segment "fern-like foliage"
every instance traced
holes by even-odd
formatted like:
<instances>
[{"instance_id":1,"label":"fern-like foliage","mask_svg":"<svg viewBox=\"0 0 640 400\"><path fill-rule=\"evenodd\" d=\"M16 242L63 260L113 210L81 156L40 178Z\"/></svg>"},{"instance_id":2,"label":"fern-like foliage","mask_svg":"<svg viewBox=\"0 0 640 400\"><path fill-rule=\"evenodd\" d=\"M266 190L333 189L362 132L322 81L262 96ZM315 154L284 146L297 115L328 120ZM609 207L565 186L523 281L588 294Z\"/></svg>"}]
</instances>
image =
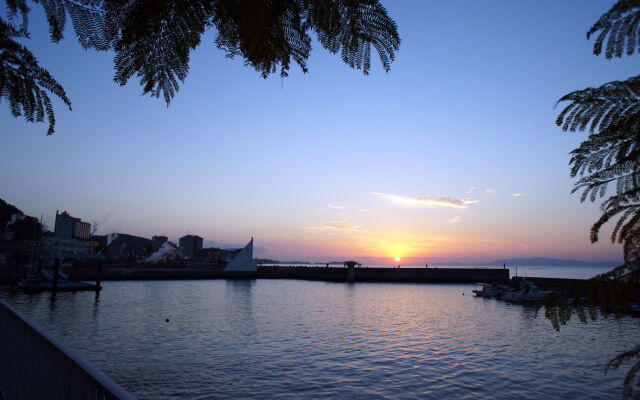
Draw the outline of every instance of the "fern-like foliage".
<instances>
[{"instance_id":1,"label":"fern-like foliage","mask_svg":"<svg viewBox=\"0 0 640 400\"><path fill-rule=\"evenodd\" d=\"M640 75L624 81L611 82L596 88L589 88L573 92L561 98L558 102L566 104L555 121L565 132L587 131L590 135L579 147L571 152L571 176L579 178L575 184L572 192L582 191L581 203L588 199L593 202L606 196L609 185L615 185L615 193L601 203L602 215L591 228L590 239L595 243L599 238L599 231L605 223L617 218L611 237L611 241L623 244L625 264L608 273L600 275L559 295L553 296L544 302L545 314L557 331L575 313L583 323L612 313L617 317L632 313L632 305L640 304ZM587 38L598 32L593 51L596 56L604 51L606 58L620 57L624 54L630 55L640 48L640 0L620 0L587 32ZM636 360L628 372L623 384L625 397L640 398L640 377L640 345L617 356L609 362L605 371L618 368L626 361Z\"/></svg>"},{"instance_id":2,"label":"fern-like foliage","mask_svg":"<svg viewBox=\"0 0 640 400\"><path fill-rule=\"evenodd\" d=\"M607 316L613 314L616 318L634 313L632 305L640 300L638 293L640 286L640 263L631 263L620 266L606 273L598 275L555 296L548 297L541 305L545 307L545 315L551 322L555 330L558 330L569 321L575 312L581 322L595 321L600 316Z\"/></svg>"},{"instance_id":3,"label":"fern-like foliage","mask_svg":"<svg viewBox=\"0 0 640 400\"><path fill-rule=\"evenodd\" d=\"M303 5L298 1L281 2L275 6L273 2L268 0L220 0L216 4L212 22L218 32L215 42L218 48L224 51L229 58L240 56L244 58L245 64L251 66L265 78L276 71L279 65L281 77L286 77L292 61L297 63L303 71L307 72L306 60L310 54L311 48L311 38L303 25L304 13Z\"/></svg>"},{"instance_id":4,"label":"fern-like foliage","mask_svg":"<svg viewBox=\"0 0 640 400\"><path fill-rule=\"evenodd\" d=\"M606 13L595 23L587 33L587 40L594 34L599 33L594 43L593 52L596 55L600 55L604 48L605 58L610 59L613 57L622 57L623 54L631 55L636 51L640 51L640 1L636 0L620 0Z\"/></svg>"},{"instance_id":5,"label":"fern-like foliage","mask_svg":"<svg viewBox=\"0 0 640 400\"><path fill-rule=\"evenodd\" d=\"M333 53L340 53L343 61L353 68L361 69L365 75L369 73L371 63L370 59L371 45L375 48L385 71L389 71L395 57L395 53L399 48L400 40L395 22L388 16L384 7L375 0L362 1L336 0L330 1L316 0L303 2L308 26L317 33L319 40L323 47Z\"/></svg>"},{"instance_id":6,"label":"fern-like foliage","mask_svg":"<svg viewBox=\"0 0 640 400\"><path fill-rule=\"evenodd\" d=\"M230 58L242 57L246 65L252 67L265 78L279 69L281 77L286 77L294 62L305 72L309 71L306 63L311 51L311 33L315 32L321 45L332 53L340 53L345 64L369 74L371 64L371 45L377 50L384 69L388 72L400 44L397 26L377 0L225 0L205 1L183 0L75 0L72 4L87 13L89 17L73 19L78 37L82 31L85 43L99 43L91 46L100 49L111 47L115 50L115 81L124 86L133 75L139 76L144 92L157 97L162 96L168 104L187 75L190 52L198 46L205 31L213 27L216 31L215 45ZM45 11L59 25L63 25L64 19L45 7ZM55 3L63 3L71 14L70 0L46 0ZM102 10L98 14L91 10Z\"/></svg>"},{"instance_id":7,"label":"fern-like foliage","mask_svg":"<svg viewBox=\"0 0 640 400\"><path fill-rule=\"evenodd\" d=\"M13 117L23 116L29 122L43 122L46 114L49 124L47 135L54 133L55 123L55 118L49 92L60 98L71 110L71 104L62 86L44 69L38 63L32 53L14 39L27 36L23 30L19 30L0 18L0 102L7 101Z\"/></svg>"},{"instance_id":8,"label":"fern-like foliage","mask_svg":"<svg viewBox=\"0 0 640 400\"><path fill-rule=\"evenodd\" d=\"M640 392L634 389L632 384L635 376L640 372L640 361L637 361L631 368L627 374L623 383L624 391L624 397L640 399ZM635 346L633 349L623 352L610 361L605 368L605 373L610 369L617 369L625 362L640 358L640 346ZM640 379L639 379L635 386L640 386Z\"/></svg>"},{"instance_id":9,"label":"fern-like foliage","mask_svg":"<svg viewBox=\"0 0 640 400\"><path fill-rule=\"evenodd\" d=\"M292 0L279 2L277 7L272 0L219 0L216 4L213 22L218 31L216 42L218 47L226 52L228 57L242 56L247 64L252 66L265 77L276 71L277 67L281 67L281 76L286 76L292 61L298 64L303 71L307 71L306 60L311 52L311 39L310 32L315 32L319 41L323 47L333 53L340 53L344 62L352 68L361 69L364 74L368 74L371 66L371 45L377 50L384 69L388 71L398 49L400 42L396 24L387 14L385 9L375 0Z\"/></svg>"},{"instance_id":10,"label":"fern-like foliage","mask_svg":"<svg viewBox=\"0 0 640 400\"><path fill-rule=\"evenodd\" d=\"M599 317L605 317L612 315L619 318L625 315L637 314L639 310L633 308L634 303L636 307L640 302L640 263L627 263L608 272L597 276L560 294L548 298L539 306L544 308L546 317L552 324L555 330L558 330L570 320L573 314L577 315L581 322L595 321ZM610 369L617 369L625 362L636 360L629 370L623 384L625 397L634 398L640 398L640 390L636 389L640 384L640 345L633 349L620 354L611 360L606 366L605 373ZM634 380L637 376L636 383L634 389Z\"/></svg>"},{"instance_id":11,"label":"fern-like foliage","mask_svg":"<svg viewBox=\"0 0 640 400\"><path fill-rule=\"evenodd\" d=\"M169 0L153 0L121 1L111 1L106 5L107 24L116 34L112 39L115 56L114 62L116 72L113 80L124 86L134 74L138 76L144 93L158 98L162 95L168 105L178 91L180 83L186 79L189 68L190 52L198 46L209 20L211 7L208 3L188 0L177 1Z\"/></svg>"},{"instance_id":12,"label":"fern-like foliage","mask_svg":"<svg viewBox=\"0 0 640 400\"><path fill-rule=\"evenodd\" d=\"M602 216L591 228L591 242L598 241L600 228L614 217L619 217L610 240L623 243L626 263L640 258L640 179L640 76L623 81L610 82L598 88L589 88L571 93L561 98L558 102L570 102L559 114L556 123L565 131L589 131L590 135L579 147L571 152L571 177L581 177L574 186L573 192L582 191L581 201L588 199L592 202L604 197L610 184L615 184L616 192L601 204Z\"/></svg>"},{"instance_id":13,"label":"fern-like foliage","mask_svg":"<svg viewBox=\"0 0 640 400\"><path fill-rule=\"evenodd\" d=\"M79 43L86 49L93 48L100 50L107 50L111 48L109 31L105 27L104 0L32 0L43 7L49 26L49 31L52 41L57 43L64 38L64 31L68 17L70 17ZM28 25L28 14L30 10L25 0L5 0L10 14L14 17L19 14L22 18L21 26L26 33Z\"/></svg>"},{"instance_id":14,"label":"fern-like foliage","mask_svg":"<svg viewBox=\"0 0 640 400\"><path fill-rule=\"evenodd\" d=\"M85 49L114 50L115 81L124 86L134 74L139 79L144 93L157 97L162 96L168 105L188 75L191 51L199 45L203 34L210 28L217 30L215 45L231 58L238 56L265 78L279 69L282 77L287 76L292 64L297 64L305 72L309 71L306 63L311 51L311 34L315 33L322 46L333 53L339 53L343 61L352 68L361 69L366 76L371 70L371 46L377 51L385 71L389 70L400 44L397 26L377 0L32 0L43 7L48 21L51 40L57 42L63 39L67 19L70 18L78 40ZM6 0L14 30L27 34L29 9L25 0ZM20 15L23 20L19 23L15 21Z\"/></svg>"}]
</instances>

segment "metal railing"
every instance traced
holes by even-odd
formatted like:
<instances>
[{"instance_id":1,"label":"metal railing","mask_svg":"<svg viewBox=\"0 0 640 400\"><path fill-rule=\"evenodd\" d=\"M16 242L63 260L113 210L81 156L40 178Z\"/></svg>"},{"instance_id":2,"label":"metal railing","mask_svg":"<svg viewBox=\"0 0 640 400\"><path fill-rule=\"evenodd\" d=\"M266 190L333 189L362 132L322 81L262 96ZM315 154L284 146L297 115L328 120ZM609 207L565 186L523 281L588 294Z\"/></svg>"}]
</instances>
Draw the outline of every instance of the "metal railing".
<instances>
[{"instance_id":1,"label":"metal railing","mask_svg":"<svg viewBox=\"0 0 640 400\"><path fill-rule=\"evenodd\" d=\"M0 399L135 399L103 373L91 365L66 346L11 307L0 299Z\"/></svg>"}]
</instances>

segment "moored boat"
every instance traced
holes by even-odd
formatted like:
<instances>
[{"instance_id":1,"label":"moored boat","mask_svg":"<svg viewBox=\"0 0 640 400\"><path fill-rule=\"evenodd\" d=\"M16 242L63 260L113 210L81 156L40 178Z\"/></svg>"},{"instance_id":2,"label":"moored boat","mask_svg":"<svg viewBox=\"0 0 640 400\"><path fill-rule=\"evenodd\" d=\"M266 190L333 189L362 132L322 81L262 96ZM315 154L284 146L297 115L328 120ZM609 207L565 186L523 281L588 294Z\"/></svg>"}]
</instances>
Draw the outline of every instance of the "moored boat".
<instances>
[{"instance_id":1,"label":"moored boat","mask_svg":"<svg viewBox=\"0 0 640 400\"><path fill-rule=\"evenodd\" d=\"M38 273L34 274L29 277L23 279L17 284L25 291L35 293L45 291L94 291L100 289L98 285L81 281L73 281L69 280L67 275L60 271L58 273L58 279L56 280L52 271L43 270Z\"/></svg>"},{"instance_id":2,"label":"moored boat","mask_svg":"<svg viewBox=\"0 0 640 400\"><path fill-rule=\"evenodd\" d=\"M485 297L489 298L496 297L501 293L501 289L497 286L489 283L483 283L481 289L473 289L472 292L478 297Z\"/></svg>"},{"instance_id":3,"label":"moored boat","mask_svg":"<svg viewBox=\"0 0 640 400\"><path fill-rule=\"evenodd\" d=\"M536 302L544 300L548 296L554 292L551 291L539 289L534 283L522 278L516 278L508 285L499 285L486 283L482 284L482 289L473 289L472 292L478 297L496 298L504 301L513 302Z\"/></svg>"},{"instance_id":4,"label":"moored boat","mask_svg":"<svg viewBox=\"0 0 640 400\"><path fill-rule=\"evenodd\" d=\"M520 286L518 289L504 292L500 294L500 299L505 301L512 302L538 302L543 300L554 292L539 289L535 284L522 278L520 281Z\"/></svg>"}]
</instances>

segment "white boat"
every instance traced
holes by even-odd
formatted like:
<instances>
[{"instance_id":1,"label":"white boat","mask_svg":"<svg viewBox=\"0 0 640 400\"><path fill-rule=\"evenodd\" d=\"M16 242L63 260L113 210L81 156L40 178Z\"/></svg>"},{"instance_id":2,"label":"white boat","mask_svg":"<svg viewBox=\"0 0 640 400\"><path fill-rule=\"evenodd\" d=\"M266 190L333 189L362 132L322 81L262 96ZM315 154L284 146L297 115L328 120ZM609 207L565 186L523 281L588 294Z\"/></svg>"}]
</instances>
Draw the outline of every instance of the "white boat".
<instances>
[{"instance_id":1,"label":"white boat","mask_svg":"<svg viewBox=\"0 0 640 400\"><path fill-rule=\"evenodd\" d=\"M551 291L541 290L536 285L531 282L524 280L520 280L520 288L515 290L511 290L500 293L499 298L502 300L510 302L538 302L543 300L552 293Z\"/></svg>"},{"instance_id":2,"label":"white boat","mask_svg":"<svg viewBox=\"0 0 640 400\"><path fill-rule=\"evenodd\" d=\"M487 283L483 283L481 289L473 289L472 292L478 297L486 297L488 298L495 297L499 296L502 291L502 289L492 284Z\"/></svg>"},{"instance_id":3,"label":"white boat","mask_svg":"<svg viewBox=\"0 0 640 400\"><path fill-rule=\"evenodd\" d=\"M58 291L92 291L99 290L99 287L95 284L78 281L70 281L67 275L61 271L57 271L59 280L55 281L54 276L54 272L45 270L41 270L39 274L35 274L18 282L18 286L27 292Z\"/></svg>"},{"instance_id":4,"label":"white boat","mask_svg":"<svg viewBox=\"0 0 640 400\"><path fill-rule=\"evenodd\" d=\"M533 283L524 279L515 279L509 286L483 283L481 289L473 289L472 291L477 297L496 298L509 302L537 302L543 300L552 293L551 291L541 290Z\"/></svg>"}]
</instances>

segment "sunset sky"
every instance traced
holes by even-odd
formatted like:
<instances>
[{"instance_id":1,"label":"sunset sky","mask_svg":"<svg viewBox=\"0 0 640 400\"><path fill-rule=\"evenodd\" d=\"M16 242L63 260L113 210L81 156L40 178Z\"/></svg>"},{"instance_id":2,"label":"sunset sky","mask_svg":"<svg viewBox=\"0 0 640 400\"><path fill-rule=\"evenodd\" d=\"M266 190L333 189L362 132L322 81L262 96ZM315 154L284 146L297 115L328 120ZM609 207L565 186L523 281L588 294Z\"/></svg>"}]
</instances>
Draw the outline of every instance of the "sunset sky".
<instances>
[{"instance_id":1,"label":"sunset sky","mask_svg":"<svg viewBox=\"0 0 640 400\"><path fill-rule=\"evenodd\" d=\"M498 258L543 256L592 260L622 260L622 249L608 240L610 228L604 230L600 244L589 243L589 228L599 215L598 204L580 204L578 194L569 194L574 181L569 177L568 154L586 134L564 134L555 124L557 99L569 92L638 74L638 55L610 61L592 55L593 40L586 41L586 31L615 2L611 1L381 1L398 25L402 44L388 75L375 57L369 77L351 69L316 43L309 61L308 75L295 68L284 81L277 74L265 80L239 59L229 60L215 47L211 31L192 55L190 74L168 109L164 101L145 96L134 78L123 88L113 82L113 54L81 50L70 25L61 44L51 44L41 6L32 4L29 47L65 89L73 104L72 113L56 100L56 134L45 137L47 126L12 118L6 101L0 104L0 197L52 226L57 209L97 225L97 234L118 232L147 237L163 234L174 240L189 232L224 246L245 244L253 235L258 257L318 261L352 259L392 264L396 256L415 264L451 261L487 261Z\"/></svg>"}]
</instances>

